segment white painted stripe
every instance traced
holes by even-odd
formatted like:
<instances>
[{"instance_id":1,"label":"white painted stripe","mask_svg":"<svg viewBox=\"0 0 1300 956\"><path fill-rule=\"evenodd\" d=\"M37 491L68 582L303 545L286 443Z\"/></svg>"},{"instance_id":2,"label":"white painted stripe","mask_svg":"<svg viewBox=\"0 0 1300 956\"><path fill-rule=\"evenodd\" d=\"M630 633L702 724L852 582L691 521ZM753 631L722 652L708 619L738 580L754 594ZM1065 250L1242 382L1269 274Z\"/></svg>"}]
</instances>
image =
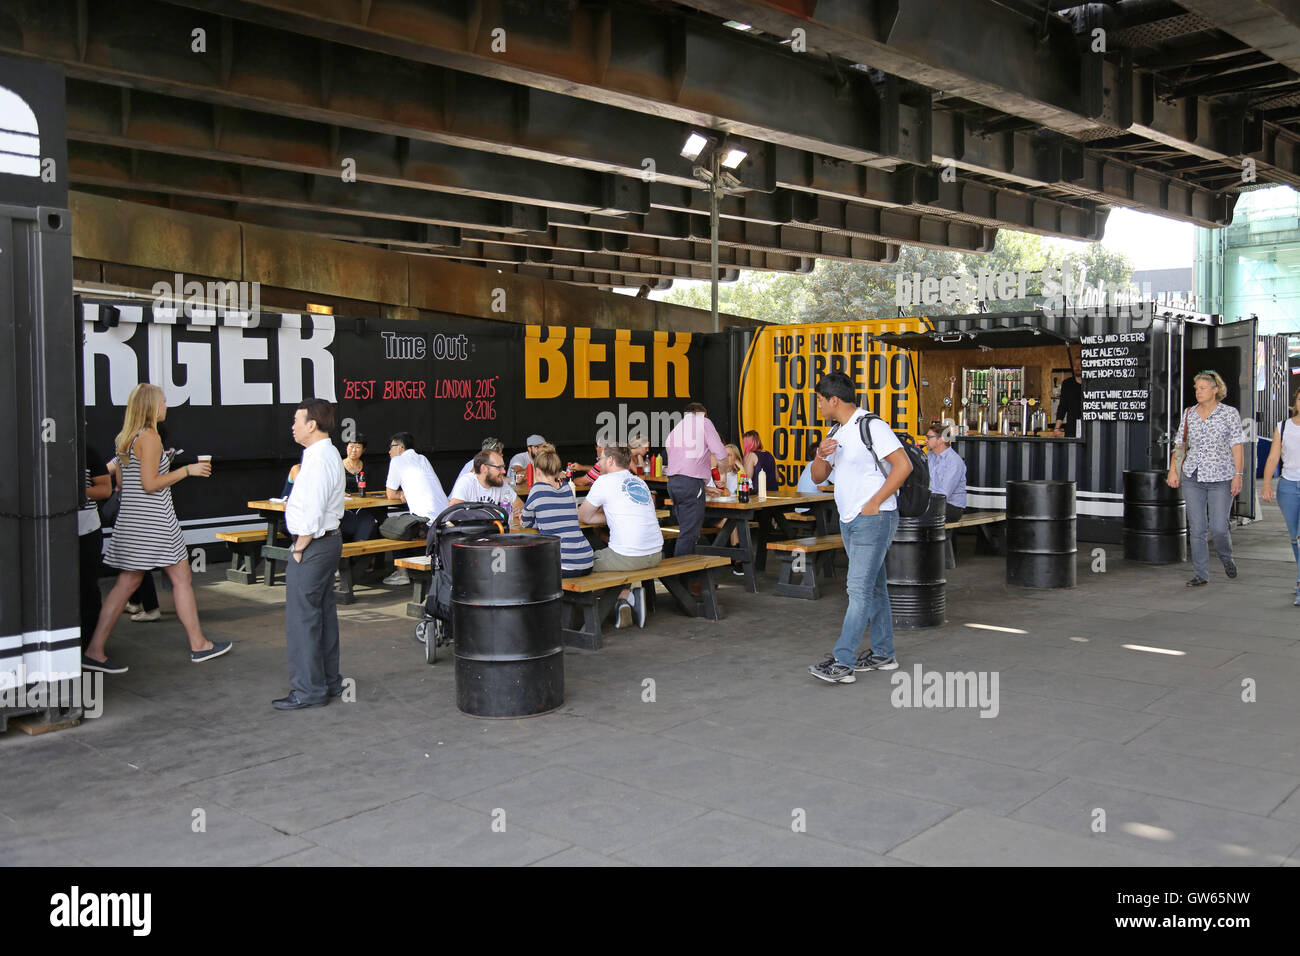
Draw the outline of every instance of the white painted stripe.
<instances>
[{"instance_id":1,"label":"white painted stripe","mask_svg":"<svg viewBox=\"0 0 1300 956\"><path fill-rule=\"evenodd\" d=\"M80 671L81 650L79 642L80 634L80 626L49 631L45 630L25 632L21 638L25 649L21 659L21 665L25 673L75 673ZM73 646L53 651L38 649L37 644L62 642L66 640L79 641Z\"/></svg>"},{"instance_id":2,"label":"white painted stripe","mask_svg":"<svg viewBox=\"0 0 1300 956\"><path fill-rule=\"evenodd\" d=\"M1094 517L1123 517L1123 503L1117 503L1100 501L1076 500L1076 514ZM985 509L1006 510L1006 496L971 494L969 487L967 501L969 507L976 507Z\"/></svg>"},{"instance_id":3,"label":"white painted stripe","mask_svg":"<svg viewBox=\"0 0 1300 956\"><path fill-rule=\"evenodd\" d=\"M1076 490L1076 498L1110 499L1123 500L1123 493L1118 493L1086 491ZM989 487L971 486L967 485L967 492L974 492L993 493L1005 495L1005 487Z\"/></svg>"}]
</instances>

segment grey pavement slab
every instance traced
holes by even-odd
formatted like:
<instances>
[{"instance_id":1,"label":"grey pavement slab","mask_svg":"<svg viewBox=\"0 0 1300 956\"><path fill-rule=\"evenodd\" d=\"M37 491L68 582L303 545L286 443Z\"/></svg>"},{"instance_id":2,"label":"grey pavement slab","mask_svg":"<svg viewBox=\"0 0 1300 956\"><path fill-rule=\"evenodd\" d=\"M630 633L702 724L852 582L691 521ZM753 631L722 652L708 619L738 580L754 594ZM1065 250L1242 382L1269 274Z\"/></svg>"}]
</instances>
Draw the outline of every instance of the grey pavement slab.
<instances>
[{"instance_id":1,"label":"grey pavement slab","mask_svg":"<svg viewBox=\"0 0 1300 956\"><path fill-rule=\"evenodd\" d=\"M1012 818L1052 828L1071 835L1178 857L1193 862L1205 862L1226 866L1279 866L1300 844L1300 821L1290 822L1208 806L1080 779L1070 779L1011 814ZM1098 809L1104 810L1105 831L1094 831Z\"/></svg>"},{"instance_id":2,"label":"grey pavement slab","mask_svg":"<svg viewBox=\"0 0 1300 956\"><path fill-rule=\"evenodd\" d=\"M1197 757L1102 742L1085 742L1066 754L1045 764L1043 770L1211 805L1266 816L1300 785L1300 777Z\"/></svg>"},{"instance_id":3,"label":"grey pavement slab","mask_svg":"<svg viewBox=\"0 0 1300 956\"><path fill-rule=\"evenodd\" d=\"M1049 828L976 810L963 810L890 852L891 857L923 865L986 866L1084 866L1167 867L1182 862L1177 857L1081 836L1071 836Z\"/></svg>"},{"instance_id":4,"label":"grey pavement slab","mask_svg":"<svg viewBox=\"0 0 1300 956\"><path fill-rule=\"evenodd\" d=\"M784 829L759 823L719 811L712 811L652 839L617 853L618 857L640 865L659 866L739 866L760 865L795 866L888 866L900 864L882 856L795 832L788 826Z\"/></svg>"},{"instance_id":5,"label":"grey pavement slab","mask_svg":"<svg viewBox=\"0 0 1300 956\"><path fill-rule=\"evenodd\" d=\"M611 853L650 838L707 811L702 805L636 788L563 767L551 767L503 784L494 785L459 798L458 803L485 815L499 809L523 828L601 853Z\"/></svg>"},{"instance_id":6,"label":"grey pavement slab","mask_svg":"<svg viewBox=\"0 0 1300 956\"><path fill-rule=\"evenodd\" d=\"M306 832L303 836L321 847L362 864L396 866L527 865L566 849L569 844L527 829L518 818L506 813L504 830L494 830L492 811L478 812L422 793Z\"/></svg>"},{"instance_id":7,"label":"grey pavement slab","mask_svg":"<svg viewBox=\"0 0 1300 956\"><path fill-rule=\"evenodd\" d=\"M566 701L556 713L529 719L484 722L458 712L451 651L428 667L403 612L408 590L361 587L357 604L341 610L342 662L356 700L285 715L269 708L285 686L283 589L225 583L222 566L195 576L201 617L208 637L236 641L234 653L199 667L187 662L184 637L164 592L164 619L155 624L119 623L108 646L132 670L105 680L104 717L46 737L0 734L0 865L139 863L165 865L457 865L818 864L1293 865L1300 861L1300 610L1290 606L1294 564L1279 523L1234 530L1242 554L1240 579L1188 592L1188 567L1127 564L1109 544L1107 573L1090 573L1089 545L1080 551L1078 588L1043 593L1006 587L1002 559L972 555L965 539L949 577L947 625L895 634L901 672L862 674L853 685L826 685L806 672L829 652L844 614L843 567L817 603L773 596L774 570L761 578L758 595L723 580L721 623L684 618L664 599L646 628L612 632L601 652L566 652ZM999 673L998 717L981 719L971 707L896 708L892 681L919 663L925 671ZM1101 805L1109 813L1106 833L1091 833L1089 811ZM204 810L206 834L190 829L195 809ZM1125 647L1127 643L1181 652L1165 656ZM1254 680L1255 703L1241 700L1245 678Z\"/></svg>"}]
</instances>

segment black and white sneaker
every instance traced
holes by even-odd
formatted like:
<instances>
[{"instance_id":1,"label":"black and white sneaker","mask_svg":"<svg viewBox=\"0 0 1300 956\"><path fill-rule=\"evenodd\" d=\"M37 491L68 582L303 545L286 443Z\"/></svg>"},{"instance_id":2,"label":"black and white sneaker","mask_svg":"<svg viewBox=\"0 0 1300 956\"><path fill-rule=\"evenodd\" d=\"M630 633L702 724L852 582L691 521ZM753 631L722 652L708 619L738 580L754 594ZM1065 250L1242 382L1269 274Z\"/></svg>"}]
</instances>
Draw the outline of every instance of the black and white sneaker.
<instances>
[{"instance_id":1,"label":"black and white sneaker","mask_svg":"<svg viewBox=\"0 0 1300 956\"><path fill-rule=\"evenodd\" d=\"M1204 586L1208 584L1208 580L1198 577L1194 577L1186 582L1185 586L1190 588Z\"/></svg>"},{"instance_id":2,"label":"black and white sneaker","mask_svg":"<svg viewBox=\"0 0 1300 956\"><path fill-rule=\"evenodd\" d=\"M808 668L810 674L819 679L828 682L850 683L855 682L854 668L839 662L833 656L820 663L813 665Z\"/></svg>"},{"instance_id":3,"label":"black and white sneaker","mask_svg":"<svg viewBox=\"0 0 1300 956\"><path fill-rule=\"evenodd\" d=\"M883 657L870 651L859 656L854 669L859 672L877 670L892 670L897 669L899 665L894 657Z\"/></svg>"},{"instance_id":4,"label":"black and white sneaker","mask_svg":"<svg viewBox=\"0 0 1300 956\"><path fill-rule=\"evenodd\" d=\"M1238 570L1236 564L1232 559L1223 562L1223 564L1227 577L1234 580L1238 575Z\"/></svg>"},{"instance_id":5,"label":"black and white sneaker","mask_svg":"<svg viewBox=\"0 0 1300 956\"><path fill-rule=\"evenodd\" d=\"M629 628L632 626L634 611L632 604L627 600L619 600L616 606L615 621L615 625L616 629Z\"/></svg>"},{"instance_id":6,"label":"black and white sneaker","mask_svg":"<svg viewBox=\"0 0 1300 956\"><path fill-rule=\"evenodd\" d=\"M647 614L646 600L644 586L632 588L630 595L630 602L633 612L634 621L639 628L644 628Z\"/></svg>"},{"instance_id":7,"label":"black and white sneaker","mask_svg":"<svg viewBox=\"0 0 1300 956\"><path fill-rule=\"evenodd\" d=\"M745 568L740 562L732 561L731 566L732 573L737 576L745 576Z\"/></svg>"}]
</instances>

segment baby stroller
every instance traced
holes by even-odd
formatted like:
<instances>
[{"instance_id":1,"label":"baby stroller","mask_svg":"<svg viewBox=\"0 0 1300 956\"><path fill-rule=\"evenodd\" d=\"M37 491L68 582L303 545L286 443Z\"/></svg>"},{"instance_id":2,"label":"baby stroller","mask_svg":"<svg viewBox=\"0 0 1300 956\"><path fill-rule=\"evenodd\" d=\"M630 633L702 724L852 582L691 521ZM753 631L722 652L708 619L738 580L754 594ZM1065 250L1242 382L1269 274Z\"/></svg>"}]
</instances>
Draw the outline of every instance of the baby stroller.
<instances>
[{"instance_id":1,"label":"baby stroller","mask_svg":"<svg viewBox=\"0 0 1300 956\"><path fill-rule=\"evenodd\" d=\"M488 534L505 534L509 527L510 513L498 506L484 503L460 502L447 508L430 523L425 554L430 557L430 579L423 618L415 627L415 639L425 646L426 663L435 663L437 647L452 644L452 609L451 548L456 541Z\"/></svg>"}]
</instances>

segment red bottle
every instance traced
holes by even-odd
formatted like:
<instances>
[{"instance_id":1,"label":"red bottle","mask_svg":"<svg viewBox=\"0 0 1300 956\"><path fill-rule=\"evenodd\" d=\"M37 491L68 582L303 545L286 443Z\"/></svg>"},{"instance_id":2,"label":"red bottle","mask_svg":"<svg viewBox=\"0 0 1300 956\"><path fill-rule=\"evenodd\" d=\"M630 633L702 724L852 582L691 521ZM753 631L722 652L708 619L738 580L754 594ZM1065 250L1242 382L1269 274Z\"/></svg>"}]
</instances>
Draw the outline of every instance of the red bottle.
<instances>
[{"instance_id":1,"label":"red bottle","mask_svg":"<svg viewBox=\"0 0 1300 956\"><path fill-rule=\"evenodd\" d=\"M716 466L712 468L712 478L716 485L717 484L721 483L721 476L719 471Z\"/></svg>"},{"instance_id":2,"label":"red bottle","mask_svg":"<svg viewBox=\"0 0 1300 956\"><path fill-rule=\"evenodd\" d=\"M526 467L525 476L526 486L530 489L532 488L534 481L534 466L532 462L529 462Z\"/></svg>"},{"instance_id":3,"label":"red bottle","mask_svg":"<svg viewBox=\"0 0 1300 956\"><path fill-rule=\"evenodd\" d=\"M358 495L363 496L366 494L366 479L364 470L358 471L357 480Z\"/></svg>"}]
</instances>

